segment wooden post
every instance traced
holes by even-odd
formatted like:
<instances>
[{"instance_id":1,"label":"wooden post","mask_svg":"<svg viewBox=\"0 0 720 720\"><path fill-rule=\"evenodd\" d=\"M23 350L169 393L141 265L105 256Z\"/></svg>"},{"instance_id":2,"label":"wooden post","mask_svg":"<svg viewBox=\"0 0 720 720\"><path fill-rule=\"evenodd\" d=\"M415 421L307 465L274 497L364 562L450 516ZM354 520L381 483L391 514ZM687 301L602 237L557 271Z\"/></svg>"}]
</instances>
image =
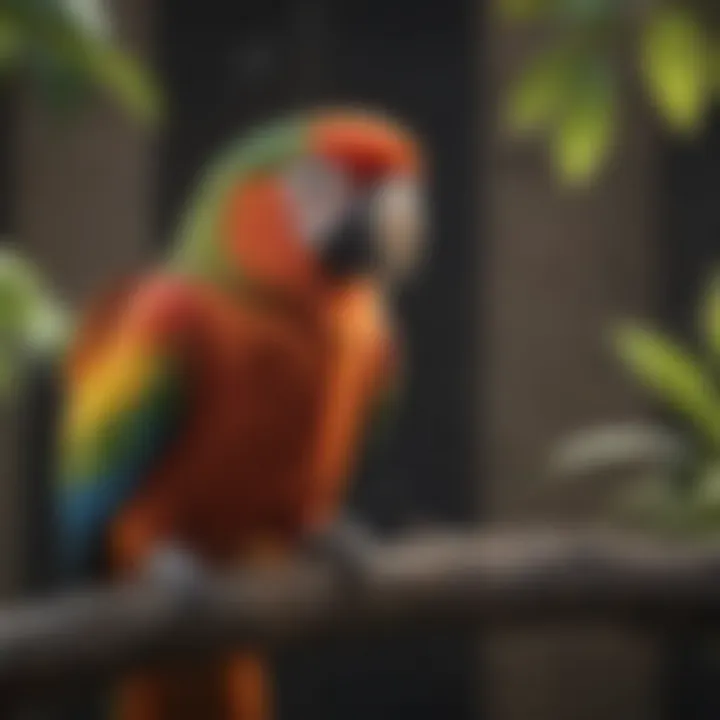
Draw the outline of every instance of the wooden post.
<instances>
[{"instance_id":1,"label":"wooden post","mask_svg":"<svg viewBox=\"0 0 720 720\"><path fill-rule=\"evenodd\" d=\"M490 96L484 104L492 119L486 145L487 171L485 298L488 322L483 335L489 361L482 399L489 435L489 484L483 487L486 514L495 521L547 520L554 523L596 518L603 509L610 487L602 483L581 492L543 492L540 486L549 449L566 432L590 423L642 417L644 406L622 377L617 364L604 345L603 333L614 319L651 310L655 275L656 151L650 126L639 107L628 107L624 115L625 131L611 168L596 186L576 193L562 190L554 180L541 148L522 148L507 140L494 125L501 95L535 39L502 25L498 17L489 17L482 61ZM654 717L651 705L655 659L649 647L627 633L595 625L584 630L555 628L542 631L494 632L484 646L485 708L491 720L572 720L610 717L637 720Z\"/></svg>"}]
</instances>

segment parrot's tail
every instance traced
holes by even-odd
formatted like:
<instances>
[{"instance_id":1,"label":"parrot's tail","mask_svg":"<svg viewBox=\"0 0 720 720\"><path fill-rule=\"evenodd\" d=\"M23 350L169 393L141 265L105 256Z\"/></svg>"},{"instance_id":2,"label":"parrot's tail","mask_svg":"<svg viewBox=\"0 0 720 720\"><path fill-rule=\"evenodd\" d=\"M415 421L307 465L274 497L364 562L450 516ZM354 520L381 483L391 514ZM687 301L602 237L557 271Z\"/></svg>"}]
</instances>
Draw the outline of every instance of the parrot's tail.
<instances>
[{"instance_id":1,"label":"parrot's tail","mask_svg":"<svg viewBox=\"0 0 720 720\"><path fill-rule=\"evenodd\" d=\"M271 720L274 714L272 704L273 695L270 678L266 662L261 658L251 655L237 655L231 659L227 670L226 677L228 692L228 720Z\"/></svg>"},{"instance_id":2,"label":"parrot's tail","mask_svg":"<svg viewBox=\"0 0 720 720\"><path fill-rule=\"evenodd\" d=\"M234 656L224 663L144 672L126 680L121 687L113 720L272 720L271 694L265 662L257 656L244 654Z\"/></svg>"}]
</instances>

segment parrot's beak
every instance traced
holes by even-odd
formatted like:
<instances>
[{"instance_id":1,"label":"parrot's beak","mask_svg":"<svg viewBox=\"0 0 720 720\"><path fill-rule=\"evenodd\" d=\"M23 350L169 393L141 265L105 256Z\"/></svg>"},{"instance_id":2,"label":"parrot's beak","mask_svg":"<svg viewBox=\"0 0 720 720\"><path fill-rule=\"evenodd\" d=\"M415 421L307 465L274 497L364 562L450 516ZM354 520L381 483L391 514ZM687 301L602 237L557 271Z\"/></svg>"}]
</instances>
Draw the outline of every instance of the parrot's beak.
<instances>
[{"instance_id":1,"label":"parrot's beak","mask_svg":"<svg viewBox=\"0 0 720 720\"><path fill-rule=\"evenodd\" d=\"M379 273L393 285L403 284L415 276L424 258L426 248L428 219L427 204L425 195L418 181L408 177L397 177L385 181L374 194L371 211L371 222L373 239Z\"/></svg>"},{"instance_id":2,"label":"parrot's beak","mask_svg":"<svg viewBox=\"0 0 720 720\"><path fill-rule=\"evenodd\" d=\"M351 204L323 242L321 253L323 264L332 275L337 276L355 275L371 271L376 261L372 239L372 215L367 198L361 198Z\"/></svg>"},{"instance_id":3,"label":"parrot's beak","mask_svg":"<svg viewBox=\"0 0 720 720\"><path fill-rule=\"evenodd\" d=\"M426 226L425 207L418 185L414 180L399 177L386 180L352 204L323 244L322 257L323 263L333 275L349 275L368 273L379 276L386 284L394 286L402 284L414 275L424 252Z\"/></svg>"},{"instance_id":4,"label":"parrot's beak","mask_svg":"<svg viewBox=\"0 0 720 720\"><path fill-rule=\"evenodd\" d=\"M385 286L395 287L413 277L424 254L426 223L426 209L423 184L426 176L426 161L417 142L409 131L393 122L378 116L339 111L321 113L311 126L310 139L311 154L328 168L335 168L335 182L324 184L325 188L343 188L343 192L332 193L333 198L342 202L329 202L324 205L340 211L333 214L321 213L329 222L323 224L321 238L313 243L329 273L347 275L378 275ZM316 223L304 223L308 227L315 228Z\"/></svg>"}]
</instances>

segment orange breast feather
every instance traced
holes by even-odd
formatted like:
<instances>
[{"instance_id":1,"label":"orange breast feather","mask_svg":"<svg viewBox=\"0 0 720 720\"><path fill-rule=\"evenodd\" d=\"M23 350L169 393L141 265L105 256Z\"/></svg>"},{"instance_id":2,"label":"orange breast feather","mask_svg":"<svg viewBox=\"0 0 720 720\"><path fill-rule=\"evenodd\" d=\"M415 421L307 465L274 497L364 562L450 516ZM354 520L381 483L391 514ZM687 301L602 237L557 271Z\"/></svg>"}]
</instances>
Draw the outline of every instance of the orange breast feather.
<instances>
[{"instance_id":1,"label":"orange breast feather","mask_svg":"<svg viewBox=\"0 0 720 720\"><path fill-rule=\"evenodd\" d=\"M127 515L154 505L153 515L163 517L163 531L185 541L209 558L227 559L265 536L290 537L312 522L323 520L337 511L360 441L388 349L387 329L372 302L372 292L342 293L329 301L331 307L295 313L258 308L206 286L197 286L184 296L192 297L193 319L179 348L185 399L177 436L157 462L126 510ZM90 346L102 340L105 322L122 310L124 294L118 293L95 312L75 350L74 365L79 369ZM353 319L338 332L338 319L352 310Z\"/></svg>"},{"instance_id":2,"label":"orange breast feather","mask_svg":"<svg viewBox=\"0 0 720 720\"><path fill-rule=\"evenodd\" d=\"M176 521L180 532L193 544L216 556L231 554L258 535L291 532L298 519L309 481L311 438L316 426L327 356L323 333L313 320L266 311L233 302L216 291L202 287L196 294L199 309L187 360L187 370L191 391L183 433L155 473L151 483L177 504Z\"/></svg>"}]
</instances>

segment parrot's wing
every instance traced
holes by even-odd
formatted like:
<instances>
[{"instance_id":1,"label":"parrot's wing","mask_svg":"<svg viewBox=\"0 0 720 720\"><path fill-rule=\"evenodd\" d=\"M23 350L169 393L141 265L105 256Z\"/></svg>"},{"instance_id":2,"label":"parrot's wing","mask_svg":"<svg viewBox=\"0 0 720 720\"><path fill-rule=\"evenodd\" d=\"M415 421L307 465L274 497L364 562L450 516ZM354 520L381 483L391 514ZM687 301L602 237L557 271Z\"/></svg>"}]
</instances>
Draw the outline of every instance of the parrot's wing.
<instances>
[{"instance_id":1,"label":"parrot's wing","mask_svg":"<svg viewBox=\"0 0 720 720\"><path fill-rule=\"evenodd\" d=\"M60 430L60 471L57 483L57 517L59 537L59 571L64 579L76 579L92 571L102 556L103 534L112 518L135 491L145 475L160 458L177 432L182 416L182 379L178 361L165 350L154 348L123 327L122 311L133 289L126 286L107 295L87 317L70 352L67 368L64 409Z\"/></svg>"}]
</instances>

